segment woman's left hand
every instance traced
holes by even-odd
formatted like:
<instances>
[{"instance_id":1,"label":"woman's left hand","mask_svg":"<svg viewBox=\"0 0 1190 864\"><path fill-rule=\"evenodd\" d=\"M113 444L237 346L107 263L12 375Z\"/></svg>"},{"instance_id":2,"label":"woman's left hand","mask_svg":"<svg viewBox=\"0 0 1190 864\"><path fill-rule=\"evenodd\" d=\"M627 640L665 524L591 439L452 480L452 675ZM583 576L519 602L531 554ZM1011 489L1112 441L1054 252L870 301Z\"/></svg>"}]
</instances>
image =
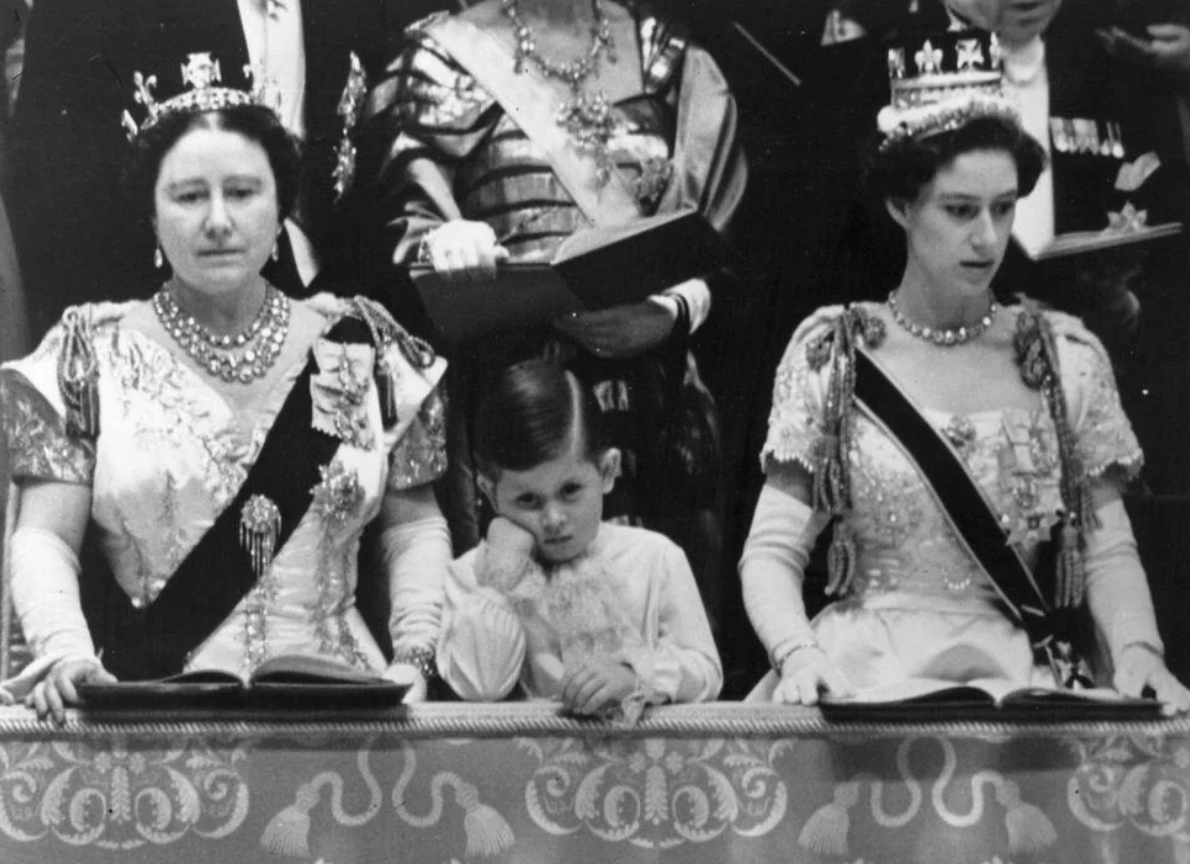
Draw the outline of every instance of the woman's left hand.
<instances>
[{"instance_id":1,"label":"woman's left hand","mask_svg":"<svg viewBox=\"0 0 1190 864\"><path fill-rule=\"evenodd\" d=\"M1169 671L1160 655L1147 646L1140 644L1132 644L1124 647L1120 655L1113 678L1113 686L1124 696L1139 697L1146 688L1151 688L1157 700L1162 703L1162 713L1169 715L1190 711L1190 691Z\"/></svg>"},{"instance_id":2,"label":"woman's left hand","mask_svg":"<svg viewBox=\"0 0 1190 864\"><path fill-rule=\"evenodd\" d=\"M594 312L578 313L554 320L554 327L577 342L591 353L603 359L620 359L636 356L663 343L672 333L677 318L669 305L647 300L640 303L617 306Z\"/></svg>"}]
</instances>

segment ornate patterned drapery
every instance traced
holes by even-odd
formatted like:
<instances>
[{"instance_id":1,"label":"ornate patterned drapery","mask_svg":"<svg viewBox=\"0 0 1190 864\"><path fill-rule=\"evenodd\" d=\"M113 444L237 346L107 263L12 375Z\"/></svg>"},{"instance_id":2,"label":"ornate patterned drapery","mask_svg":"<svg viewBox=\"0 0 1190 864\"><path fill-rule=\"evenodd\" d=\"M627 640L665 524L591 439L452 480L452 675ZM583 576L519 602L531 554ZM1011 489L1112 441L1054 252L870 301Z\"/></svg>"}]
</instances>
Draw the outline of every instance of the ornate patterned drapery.
<instances>
[{"instance_id":1,"label":"ornate patterned drapery","mask_svg":"<svg viewBox=\"0 0 1190 864\"><path fill-rule=\"evenodd\" d=\"M728 704L655 708L636 730L621 731L561 716L553 705L438 705L350 715L73 715L63 728L39 722L23 708L0 709L0 862L173 861L474 864L478 862L637 861L770 861L842 864L935 861L993 864L1190 861L1190 719L1125 724L956 722L846 725L827 723L816 710Z\"/></svg>"}]
</instances>

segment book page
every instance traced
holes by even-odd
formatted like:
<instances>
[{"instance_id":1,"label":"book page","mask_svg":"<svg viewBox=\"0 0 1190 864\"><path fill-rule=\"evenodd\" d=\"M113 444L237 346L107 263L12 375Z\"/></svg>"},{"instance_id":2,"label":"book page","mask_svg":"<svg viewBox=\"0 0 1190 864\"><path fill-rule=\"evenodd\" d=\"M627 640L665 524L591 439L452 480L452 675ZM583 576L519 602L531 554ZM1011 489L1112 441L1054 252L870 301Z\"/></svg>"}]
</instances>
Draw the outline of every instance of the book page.
<instances>
[{"instance_id":1,"label":"book page","mask_svg":"<svg viewBox=\"0 0 1190 864\"><path fill-rule=\"evenodd\" d=\"M1028 255L1035 260L1043 260L1108 249L1178 235L1182 230L1182 223L1173 222L1128 232L1095 231L1089 232L1078 232L1059 235L1052 242L1037 250L1025 248Z\"/></svg>"},{"instance_id":2,"label":"book page","mask_svg":"<svg viewBox=\"0 0 1190 864\"><path fill-rule=\"evenodd\" d=\"M250 684L271 683L299 684L304 683L359 685L384 684L385 680L376 672L357 668L328 658L303 655L281 655L267 660L259 665L251 677Z\"/></svg>"},{"instance_id":3,"label":"book page","mask_svg":"<svg viewBox=\"0 0 1190 864\"><path fill-rule=\"evenodd\" d=\"M987 686L982 682L961 683L950 680L930 678L909 678L902 681L858 690L852 697L842 699L825 694L823 698L824 703L852 705L880 705L910 702L936 696L951 701L963 701L990 705L1011 688L1004 682L988 679Z\"/></svg>"},{"instance_id":4,"label":"book page","mask_svg":"<svg viewBox=\"0 0 1190 864\"><path fill-rule=\"evenodd\" d=\"M574 259L614 244L626 238L643 234L675 221L697 215L697 211L691 209L674 211L640 219L619 226L606 226L587 228L576 231L560 243L553 258L554 264Z\"/></svg>"}]
</instances>

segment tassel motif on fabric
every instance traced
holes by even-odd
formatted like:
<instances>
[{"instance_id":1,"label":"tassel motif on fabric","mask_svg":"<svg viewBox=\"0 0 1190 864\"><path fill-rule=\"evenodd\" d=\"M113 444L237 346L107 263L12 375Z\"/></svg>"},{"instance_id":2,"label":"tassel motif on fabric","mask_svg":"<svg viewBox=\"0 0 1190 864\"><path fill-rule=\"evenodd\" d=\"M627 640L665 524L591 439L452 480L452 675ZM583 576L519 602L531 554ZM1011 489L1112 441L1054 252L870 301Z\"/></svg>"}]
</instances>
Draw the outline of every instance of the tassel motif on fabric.
<instances>
[{"instance_id":1,"label":"tassel motif on fabric","mask_svg":"<svg viewBox=\"0 0 1190 864\"><path fill-rule=\"evenodd\" d=\"M1037 806L1021 800L1019 786L1012 780L1001 780L996 789L996 800L1006 808L1005 823L1009 844L1009 851L1016 854L1033 854L1053 845L1057 840L1057 833L1051 821Z\"/></svg>"},{"instance_id":2,"label":"tassel motif on fabric","mask_svg":"<svg viewBox=\"0 0 1190 864\"><path fill-rule=\"evenodd\" d=\"M847 781L837 785L834 794L834 800L818 810L808 819L799 836L799 844L803 847L819 854L841 856L846 855L848 850L849 810L858 803L861 789L859 781Z\"/></svg>"},{"instance_id":3,"label":"tassel motif on fabric","mask_svg":"<svg viewBox=\"0 0 1190 864\"><path fill-rule=\"evenodd\" d=\"M260 580L271 564L282 525L281 514L276 504L266 496L258 494L248 498L241 511L240 530L240 544L249 554L254 574Z\"/></svg>"},{"instance_id":4,"label":"tassel motif on fabric","mask_svg":"<svg viewBox=\"0 0 1190 864\"><path fill-rule=\"evenodd\" d=\"M75 438L95 439L99 432L98 366L94 346L94 333L90 317L77 307L71 307L64 312L62 324L64 331L62 348L59 355L57 372L60 390L65 404L67 434Z\"/></svg>"},{"instance_id":5,"label":"tassel motif on fabric","mask_svg":"<svg viewBox=\"0 0 1190 864\"><path fill-rule=\"evenodd\" d=\"M467 782L457 782L455 786L455 800L464 810L464 829L467 841L466 854L469 857L477 855L486 856L496 855L512 847L515 841L511 827L501 814L491 807L479 801L477 787Z\"/></svg>"},{"instance_id":6,"label":"tassel motif on fabric","mask_svg":"<svg viewBox=\"0 0 1190 864\"><path fill-rule=\"evenodd\" d=\"M270 820L261 838L261 845L268 851L278 855L304 858L309 856L308 837L311 825L310 812L318 803L320 798L318 787L313 784L303 784L296 793L295 802L282 810Z\"/></svg>"}]
</instances>

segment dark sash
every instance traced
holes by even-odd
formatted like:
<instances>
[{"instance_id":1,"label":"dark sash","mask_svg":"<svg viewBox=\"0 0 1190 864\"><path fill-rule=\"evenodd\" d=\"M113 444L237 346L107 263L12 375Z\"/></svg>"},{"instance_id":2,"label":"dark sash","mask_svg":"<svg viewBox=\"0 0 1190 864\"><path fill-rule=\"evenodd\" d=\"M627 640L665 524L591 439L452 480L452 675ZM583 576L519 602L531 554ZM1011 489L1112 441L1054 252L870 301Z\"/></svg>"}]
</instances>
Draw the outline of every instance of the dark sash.
<instances>
[{"instance_id":1,"label":"dark sash","mask_svg":"<svg viewBox=\"0 0 1190 864\"><path fill-rule=\"evenodd\" d=\"M249 496L261 494L273 501L281 512L281 527L275 547L278 554L310 506L313 488L320 482L319 468L329 463L342 441L312 427L311 376L318 370L312 351L310 359L288 395L242 488L171 577L154 602L144 609L133 608L123 590L109 591L105 609L93 610L105 620L95 621L88 615L105 667L122 680L144 680L180 673L190 652L200 645L231 613L257 582L249 556L239 540L241 511ZM336 342L373 343L366 324L354 318L343 318L324 337ZM110 573L98 576L111 580Z\"/></svg>"},{"instance_id":2,"label":"dark sash","mask_svg":"<svg viewBox=\"0 0 1190 864\"><path fill-rule=\"evenodd\" d=\"M875 419L879 420L915 463L924 481L929 485L954 527L991 580L1014 619L1026 630L1037 658L1054 669L1060 683L1066 684L1071 675L1062 666L1075 663L1070 653L1073 642L1073 615L1053 609L1046 589L1032 573L1016 549L1008 543L997 515L957 454L863 349L855 351L855 397Z\"/></svg>"}]
</instances>

